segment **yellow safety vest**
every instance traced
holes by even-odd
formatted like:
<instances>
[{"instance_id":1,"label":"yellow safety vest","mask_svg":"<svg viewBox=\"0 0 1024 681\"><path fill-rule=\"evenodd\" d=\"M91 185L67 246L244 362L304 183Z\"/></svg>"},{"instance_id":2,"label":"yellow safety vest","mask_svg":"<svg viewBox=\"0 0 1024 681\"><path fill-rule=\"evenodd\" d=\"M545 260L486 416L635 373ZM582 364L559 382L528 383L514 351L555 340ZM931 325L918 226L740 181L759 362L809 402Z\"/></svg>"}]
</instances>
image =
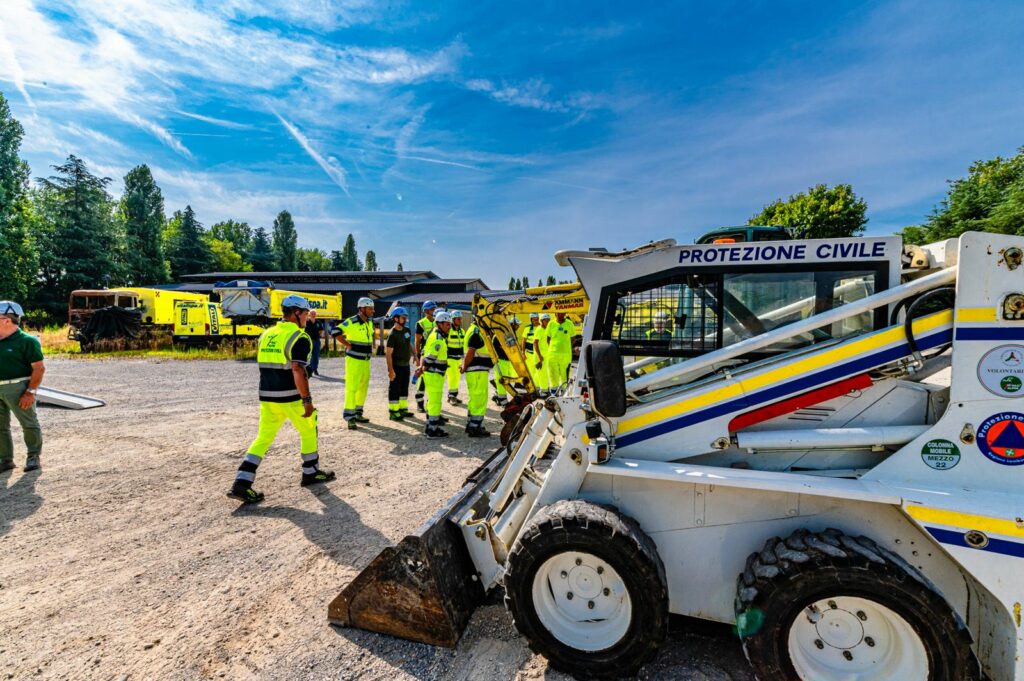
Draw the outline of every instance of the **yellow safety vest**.
<instances>
[{"instance_id":1,"label":"yellow safety vest","mask_svg":"<svg viewBox=\"0 0 1024 681\"><path fill-rule=\"evenodd\" d=\"M372 355L374 335L373 321L369 320L363 321L357 314L342 322L340 329L348 342L352 344L351 348L346 351L346 357L362 360L368 360Z\"/></svg>"},{"instance_id":2,"label":"yellow safety vest","mask_svg":"<svg viewBox=\"0 0 1024 681\"><path fill-rule=\"evenodd\" d=\"M444 374L448 371L448 350L447 339L436 326L427 338L424 347L424 371L433 373Z\"/></svg>"},{"instance_id":3,"label":"yellow safety vest","mask_svg":"<svg viewBox=\"0 0 1024 681\"><path fill-rule=\"evenodd\" d=\"M276 325L265 330L259 340L257 359L260 375L259 397L261 401L285 402L297 400L301 397L295 385L291 367L293 361L307 364L311 356L293 357L292 350L297 340L304 338L309 342L310 351L313 343L306 332L293 322L280 321Z\"/></svg>"},{"instance_id":4,"label":"yellow safety vest","mask_svg":"<svg viewBox=\"0 0 1024 681\"><path fill-rule=\"evenodd\" d=\"M461 359L464 353L466 334L466 330L461 327L457 328L453 325L450 329L447 337L448 355L448 359Z\"/></svg>"}]
</instances>

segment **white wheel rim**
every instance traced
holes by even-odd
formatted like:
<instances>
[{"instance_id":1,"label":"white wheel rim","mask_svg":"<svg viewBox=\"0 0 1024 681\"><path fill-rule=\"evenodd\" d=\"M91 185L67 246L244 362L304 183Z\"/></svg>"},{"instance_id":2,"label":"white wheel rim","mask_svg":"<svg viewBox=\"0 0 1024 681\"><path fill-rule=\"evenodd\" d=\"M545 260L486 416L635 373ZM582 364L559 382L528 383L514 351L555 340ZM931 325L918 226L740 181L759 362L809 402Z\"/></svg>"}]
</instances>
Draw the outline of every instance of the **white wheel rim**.
<instances>
[{"instance_id":1,"label":"white wheel rim","mask_svg":"<svg viewBox=\"0 0 1024 681\"><path fill-rule=\"evenodd\" d=\"M819 600L799 612L789 631L788 646L791 661L798 676L807 681L834 679L865 681L899 679L903 681L926 681L929 674L928 660L924 643L905 619L890 609L874 601L855 597L834 597Z\"/></svg>"},{"instance_id":2,"label":"white wheel rim","mask_svg":"<svg viewBox=\"0 0 1024 681\"><path fill-rule=\"evenodd\" d=\"M605 561L589 553L577 552L564 552L547 559L534 576L532 591L533 604L541 624L562 643L576 650L594 652L611 648L625 637L632 619L632 607L629 593L620 575Z\"/></svg>"}]
</instances>

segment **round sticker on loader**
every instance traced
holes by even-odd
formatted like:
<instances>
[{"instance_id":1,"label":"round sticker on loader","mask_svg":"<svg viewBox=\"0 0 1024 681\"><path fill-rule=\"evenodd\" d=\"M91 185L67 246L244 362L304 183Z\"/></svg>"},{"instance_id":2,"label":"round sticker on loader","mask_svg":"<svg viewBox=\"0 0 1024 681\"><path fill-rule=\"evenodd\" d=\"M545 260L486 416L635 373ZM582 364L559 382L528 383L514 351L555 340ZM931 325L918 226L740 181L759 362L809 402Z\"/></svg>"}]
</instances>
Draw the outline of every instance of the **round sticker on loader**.
<instances>
[{"instance_id":1,"label":"round sticker on loader","mask_svg":"<svg viewBox=\"0 0 1024 681\"><path fill-rule=\"evenodd\" d=\"M982 423L977 432L977 443L979 448L986 457L995 462L1004 465L1024 465L1024 414L1012 412L1005 412L991 416Z\"/></svg>"},{"instance_id":2,"label":"round sticker on loader","mask_svg":"<svg viewBox=\"0 0 1024 681\"><path fill-rule=\"evenodd\" d=\"M953 468L960 462L961 454L959 449L956 444L948 440L942 439L937 439L926 442L922 449L922 458L925 464L934 469L939 470L945 470Z\"/></svg>"},{"instance_id":3,"label":"round sticker on loader","mask_svg":"<svg viewBox=\"0 0 1024 681\"><path fill-rule=\"evenodd\" d=\"M1024 346L1018 345L1003 345L995 348L986 353L978 363L978 379L989 392L1002 397L1022 397L1024 385Z\"/></svg>"}]
</instances>

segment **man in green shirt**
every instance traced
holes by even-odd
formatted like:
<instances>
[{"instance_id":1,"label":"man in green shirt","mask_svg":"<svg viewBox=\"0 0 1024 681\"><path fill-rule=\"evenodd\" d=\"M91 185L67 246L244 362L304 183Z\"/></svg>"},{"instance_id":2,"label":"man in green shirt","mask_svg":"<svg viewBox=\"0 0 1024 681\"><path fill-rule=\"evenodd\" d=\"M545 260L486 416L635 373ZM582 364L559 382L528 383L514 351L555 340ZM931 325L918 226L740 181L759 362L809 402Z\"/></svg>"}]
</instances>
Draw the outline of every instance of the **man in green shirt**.
<instances>
[{"instance_id":1,"label":"man in green shirt","mask_svg":"<svg viewBox=\"0 0 1024 681\"><path fill-rule=\"evenodd\" d=\"M13 456L14 448L10 422L12 411L21 425L28 453L24 470L29 471L41 468L39 460L42 446L42 434L35 409L36 393L44 374L44 359L39 340L21 330L19 326L23 311L20 305L11 301L0 301L0 472L14 468Z\"/></svg>"}]
</instances>

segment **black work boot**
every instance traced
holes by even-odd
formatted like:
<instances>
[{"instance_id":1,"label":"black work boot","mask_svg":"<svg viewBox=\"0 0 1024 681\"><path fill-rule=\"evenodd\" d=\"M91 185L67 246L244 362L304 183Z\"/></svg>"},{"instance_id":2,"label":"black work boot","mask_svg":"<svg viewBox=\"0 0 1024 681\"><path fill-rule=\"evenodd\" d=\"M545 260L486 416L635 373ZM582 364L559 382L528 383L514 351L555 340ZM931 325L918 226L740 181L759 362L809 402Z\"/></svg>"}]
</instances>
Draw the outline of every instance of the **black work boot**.
<instances>
[{"instance_id":1,"label":"black work boot","mask_svg":"<svg viewBox=\"0 0 1024 681\"><path fill-rule=\"evenodd\" d=\"M492 434L481 426L471 428L467 428L467 433L469 437L474 438L479 438L488 437Z\"/></svg>"},{"instance_id":2,"label":"black work boot","mask_svg":"<svg viewBox=\"0 0 1024 681\"><path fill-rule=\"evenodd\" d=\"M0 472L9 471L7 470L12 470L16 467L13 460L6 460L4 461L0 461Z\"/></svg>"},{"instance_id":3,"label":"black work boot","mask_svg":"<svg viewBox=\"0 0 1024 681\"><path fill-rule=\"evenodd\" d=\"M336 474L332 471L322 469L318 469L315 473L309 474L303 474L300 485L304 487L312 485L325 483L336 479Z\"/></svg>"},{"instance_id":4,"label":"black work boot","mask_svg":"<svg viewBox=\"0 0 1024 681\"><path fill-rule=\"evenodd\" d=\"M426 409L425 408L425 402L420 400L418 400L416 404L417 404L417 411L423 413L425 413Z\"/></svg>"},{"instance_id":5,"label":"black work boot","mask_svg":"<svg viewBox=\"0 0 1024 681\"><path fill-rule=\"evenodd\" d=\"M236 482L227 494L228 497L237 499L246 505L259 503L264 500L264 494L254 490L249 486Z\"/></svg>"},{"instance_id":6,"label":"black work boot","mask_svg":"<svg viewBox=\"0 0 1024 681\"><path fill-rule=\"evenodd\" d=\"M451 435L446 431L438 427L428 427L425 432L428 439L440 439L449 437Z\"/></svg>"},{"instance_id":7,"label":"black work boot","mask_svg":"<svg viewBox=\"0 0 1024 681\"><path fill-rule=\"evenodd\" d=\"M369 423L371 420L365 417L360 413L357 413L353 418L354 421L358 423Z\"/></svg>"}]
</instances>

